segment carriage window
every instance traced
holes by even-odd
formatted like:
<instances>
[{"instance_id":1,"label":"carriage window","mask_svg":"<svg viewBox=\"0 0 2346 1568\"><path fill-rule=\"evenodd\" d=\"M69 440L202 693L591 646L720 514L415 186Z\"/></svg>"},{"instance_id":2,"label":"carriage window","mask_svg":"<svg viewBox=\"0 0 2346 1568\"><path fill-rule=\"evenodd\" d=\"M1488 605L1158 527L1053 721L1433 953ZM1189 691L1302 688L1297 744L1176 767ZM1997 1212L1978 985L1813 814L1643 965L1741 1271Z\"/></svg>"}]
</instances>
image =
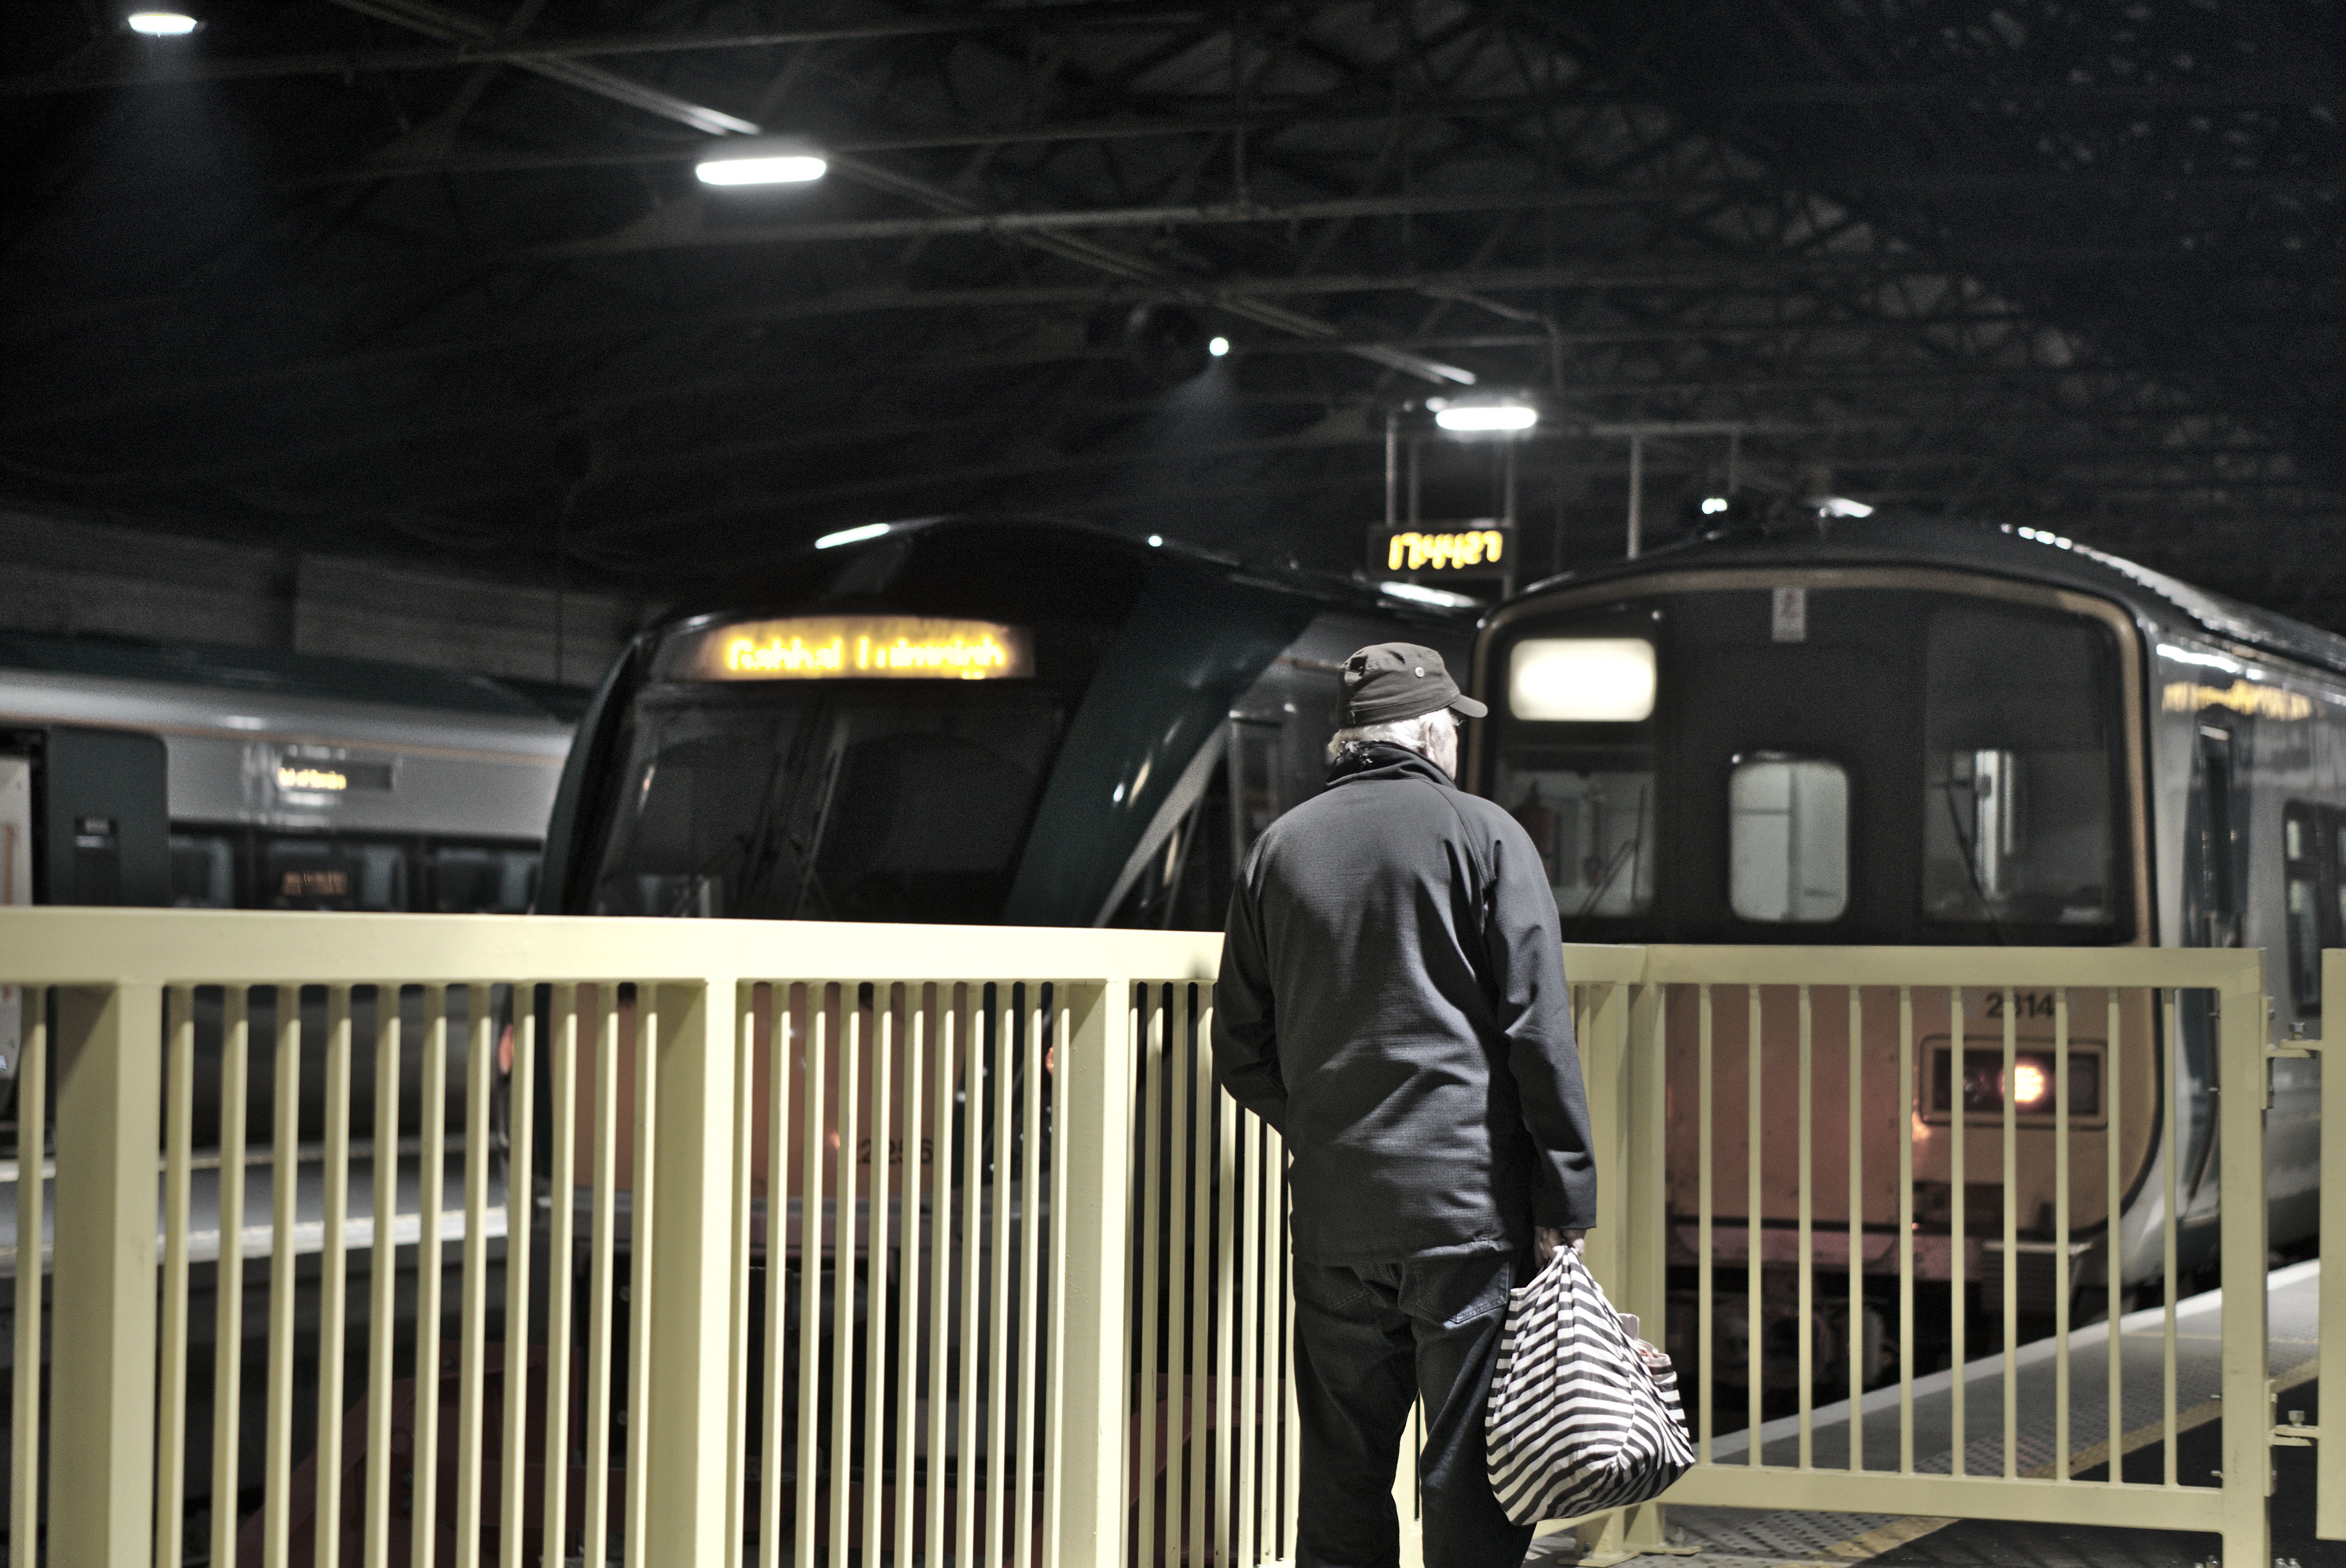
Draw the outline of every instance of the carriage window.
<instances>
[{"instance_id":1,"label":"carriage window","mask_svg":"<svg viewBox=\"0 0 2346 1568\"><path fill-rule=\"evenodd\" d=\"M1831 921L1841 917L1848 904L1850 823L1848 775L1838 763L1816 759L1762 758L1737 761L1729 777L1729 904L1738 919L1771 923Z\"/></svg>"},{"instance_id":2,"label":"carriage window","mask_svg":"<svg viewBox=\"0 0 2346 1568\"><path fill-rule=\"evenodd\" d=\"M176 908L236 908L234 848L230 838L222 834L172 833L168 839L173 903Z\"/></svg>"},{"instance_id":3,"label":"carriage window","mask_svg":"<svg viewBox=\"0 0 2346 1568\"><path fill-rule=\"evenodd\" d=\"M1535 767L1503 766L1497 797L1522 825L1539 852L1564 921L1642 913L1652 903L1655 870L1654 777L1649 752L1590 748L1535 755Z\"/></svg>"},{"instance_id":4,"label":"carriage window","mask_svg":"<svg viewBox=\"0 0 2346 1568\"><path fill-rule=\"evenodd\" d=\"M2112 748L2117 703L2114 652L2105 628L2079 617L2006 607L1967 605L1941 608L1931 616L1925 640L1924 913L1934 920L1997 924L2112 925L2118 920Z\"/></svg>"}]
</instances>

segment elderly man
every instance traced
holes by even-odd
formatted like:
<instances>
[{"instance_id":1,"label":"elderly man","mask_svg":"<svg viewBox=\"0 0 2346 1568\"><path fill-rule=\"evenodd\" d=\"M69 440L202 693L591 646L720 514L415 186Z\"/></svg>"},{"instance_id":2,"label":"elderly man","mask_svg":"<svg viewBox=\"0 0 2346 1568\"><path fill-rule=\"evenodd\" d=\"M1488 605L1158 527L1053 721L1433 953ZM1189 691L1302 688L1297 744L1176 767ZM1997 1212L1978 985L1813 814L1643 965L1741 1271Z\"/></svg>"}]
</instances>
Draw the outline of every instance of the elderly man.
<instances>
[{"instance_id":1,"label":"elderly man","mask_svg":"<svg viewBox=\"0 0 2346 1568\"><path fill-rule=\"evenodd\" d=\"M1291 1161L1297 1394L1302 1427L1299 1568L1394 1568L1399 1534L1390 1488L1409 1409L1422 1398L1427 1419L1422 1471L1424 1552L1428 1568L1515 1568L1532 1534L1505 1519L1485 1476L1484 1404L1511 1288L1594 1219L1595 1174L1555 902L1535 847L1505 810L1454 787L1459 716L1483 717L1430 648L1392 642L1356 651L1343 671L1346 727L1331 739L1329 787L1272 824L1254 847L1232 899L1212 1030L1217 1072L1232 1096L1281 1130Z\"/></svg>"}]
</instances>

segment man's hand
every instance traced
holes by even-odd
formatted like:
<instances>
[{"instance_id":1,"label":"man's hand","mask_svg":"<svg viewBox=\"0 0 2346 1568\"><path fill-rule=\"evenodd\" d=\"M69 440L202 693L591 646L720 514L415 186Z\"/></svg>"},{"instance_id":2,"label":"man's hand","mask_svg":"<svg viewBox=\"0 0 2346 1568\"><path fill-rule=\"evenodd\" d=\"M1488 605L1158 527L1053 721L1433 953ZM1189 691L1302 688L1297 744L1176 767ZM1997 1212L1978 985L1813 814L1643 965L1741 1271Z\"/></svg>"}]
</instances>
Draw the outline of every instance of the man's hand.
<instances>
[{"instance_id":1,"label":"man's hand","mask_svg":"<svg viewBox=\"0 0 2346 1568\"><path fill-rule=\"evenodd\" d=\"M1576 1251L1580 1250L1585 1234L1584 1230L1545 1227L1535 1227L1535 1266L1545 1268L1559 1249L1568 1247Z\"/></svg>"}]
</instances>

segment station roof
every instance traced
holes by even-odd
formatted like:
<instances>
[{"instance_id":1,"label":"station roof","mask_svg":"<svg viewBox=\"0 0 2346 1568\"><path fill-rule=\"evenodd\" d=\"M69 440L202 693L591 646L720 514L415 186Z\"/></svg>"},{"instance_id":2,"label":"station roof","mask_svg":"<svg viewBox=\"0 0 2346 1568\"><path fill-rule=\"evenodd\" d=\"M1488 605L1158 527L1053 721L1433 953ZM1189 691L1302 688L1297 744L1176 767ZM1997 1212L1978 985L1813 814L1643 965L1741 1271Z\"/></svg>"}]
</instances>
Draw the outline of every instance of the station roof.
<instances>
[{"instance_id":1,"label":"station roof","mask_svg":"<svg viewBox=\"0 0 2346 1568\"><path fill-rule=\"evenodd\" d=\"M2338 0L2165 4L1526 5L1515 0L1289 0L1243 6L1095 0L1025 5L702 3L488 7L483 0L257 0L204 7L192 37L133 38L105 6L20 6L0 42L0 494L24 504L250 542L472 562L512 575L662 585L868 519L994 508L1056 512L1229 553L1350 569L1384 507L1386 411L1465 386L1535 393L1544 419L1517 452L1525 545L1543 571L1617 552L1633 428L1654 535L1729 480L1794 504L1827 493L1957 522L2042 525L2269 608L2346 628L2345 88ZM755 131L807 137L830 161L818 184L753 190L701 186L693 165L718 139ZM1148 303L1181 305L1233 351L1168 392L1117 334ZM1493 512L1502 482L1489 444L1427 443L1427 515Z\"/></svg>"}]
</instances>

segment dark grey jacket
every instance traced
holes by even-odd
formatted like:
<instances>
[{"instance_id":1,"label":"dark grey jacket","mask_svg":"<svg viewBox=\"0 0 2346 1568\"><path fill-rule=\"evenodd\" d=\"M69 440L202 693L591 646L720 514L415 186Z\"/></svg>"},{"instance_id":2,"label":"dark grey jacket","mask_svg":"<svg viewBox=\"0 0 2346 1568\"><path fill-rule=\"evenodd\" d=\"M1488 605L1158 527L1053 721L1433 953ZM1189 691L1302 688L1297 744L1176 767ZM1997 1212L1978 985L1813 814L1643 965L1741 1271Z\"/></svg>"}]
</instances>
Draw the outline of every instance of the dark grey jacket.
<instances>
[{"instance_id":1,"label":"dark grey jacket","mask_svg":"<svg viewBox=\"0 0 2346 1568\"><path fill-rule=\"evenodd\" d=\"M1273 822L1254 847L1232 897L1211 1037L1219 1076L1233 1096L1281 1131L1292 1163L1294 1254L1308 1262L1343 1265L1523 1246L1532 1224L1586 1228L1595 1220L1596 1176L1555 901L1537 853L1521 827L1498 805L1460 791L1434 763L1400 746L1375 744L1350 749L1331 770L1329 788Z\"/></svg>"}]
</instances>

